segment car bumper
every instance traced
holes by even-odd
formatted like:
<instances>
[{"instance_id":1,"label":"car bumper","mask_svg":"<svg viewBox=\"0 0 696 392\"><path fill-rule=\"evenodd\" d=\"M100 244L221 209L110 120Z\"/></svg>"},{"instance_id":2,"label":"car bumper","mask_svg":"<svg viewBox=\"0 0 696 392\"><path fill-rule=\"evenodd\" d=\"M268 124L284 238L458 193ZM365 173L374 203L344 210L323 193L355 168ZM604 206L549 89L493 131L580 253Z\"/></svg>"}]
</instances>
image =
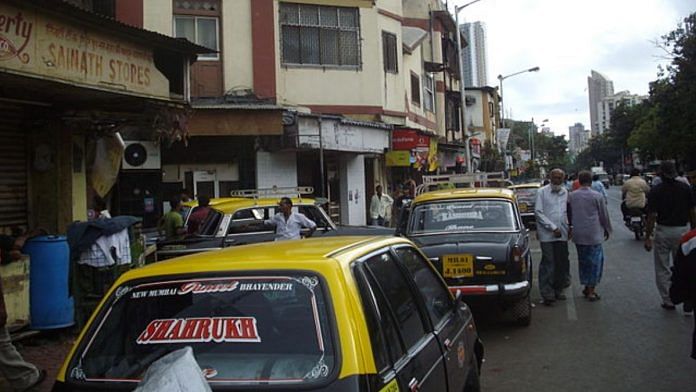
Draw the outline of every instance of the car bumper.
<instances>
[{"instance_id":1,"label":"car bumper","mask_svg":"<svg viewBox=\"0 0 696 392\"><path fill-rule=\"evenodd\" d=\"M449 286L449 289L455 297L460 291L463 296L493 296L516 297L523 297L528 294L531 287L530 281L525 280L520 282L483 285L473 285L453 286Z\"/></svg>"}]
</instances>

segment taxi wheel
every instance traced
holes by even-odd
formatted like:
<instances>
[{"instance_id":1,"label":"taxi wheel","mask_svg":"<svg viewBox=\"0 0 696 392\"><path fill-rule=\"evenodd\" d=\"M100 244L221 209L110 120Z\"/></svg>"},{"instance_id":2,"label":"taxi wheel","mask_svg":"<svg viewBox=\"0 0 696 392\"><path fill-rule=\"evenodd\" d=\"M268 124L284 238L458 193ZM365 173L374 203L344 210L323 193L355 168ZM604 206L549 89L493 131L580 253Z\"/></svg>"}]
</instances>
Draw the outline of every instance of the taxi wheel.
<instances>
[{"instance_id":1,"label":"taxi wheel","mask_svg":"<svg viewBox=\"0 0 696 392\"><path fill-rule=\"evenodd\" d=\"M475 355L472 355L471 364L470 362L469 368L470 368L464 388L463 392L480 392L481 389L480 384L479 372L478 365L478 361Z\"/></svg>"},{"instance_id":2,"label":"taxi wheel","mask_svg":"<svg viewBox=\"0 0 696 392\"><path fill-rule=\"evenodd\" d=\"M525 327L531 325L531 311L532 307L530 294L528 293L524 298L514 303L511 308L511 313L514 324Z\"/></svg>"}]
</instances>

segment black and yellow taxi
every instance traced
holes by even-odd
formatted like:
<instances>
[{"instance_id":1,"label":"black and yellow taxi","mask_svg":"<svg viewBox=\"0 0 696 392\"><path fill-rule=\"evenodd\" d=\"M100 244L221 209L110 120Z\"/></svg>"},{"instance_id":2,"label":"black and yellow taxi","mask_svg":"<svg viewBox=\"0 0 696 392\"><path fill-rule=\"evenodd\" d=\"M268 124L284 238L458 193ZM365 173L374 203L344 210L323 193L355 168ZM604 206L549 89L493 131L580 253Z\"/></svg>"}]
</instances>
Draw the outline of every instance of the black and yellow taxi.
<instances>
[{"instance_id":1,"label":"black and yellow taxi","mask_svg":"<svg viewBox=\"0 0 696 392\"><path fill-rule=\"evenodd\" d=\"M532 307L530 295L532 284L532 264L528 229L524 227L513 191L505 188L461 188L428 192L416 196L407 208L403 208L397 224L397 233L410 239L423 251L443 276L449 287L455 293L461 293L469 301L496 303L511 321L523 326L530 325Z\"/></svg>"},{"instance_id":2,"label":"black and yellow taxi","mask_svg":"<svg viewBox=\"0 0 696 392\"><path fill-rule=\"evenodd\" d=\"M478 391L483 351L470 309L461 299L453 296L439 274L411 241L396 237L363 237L353 236L288 241L242 246L177 258L130 271L120 277L102 301L77 339L58 374L53 391L114 391L135 389L149 365L171 352L191 346L197 363L213 391L281 391L300 390L323 391Z\"/></svg>"},{"instance_id":3,"label":"black and yellow taxi","mask_svg":"<svg viewBox=\"0 0 696 392\"><path fill-rule=\"evenodd\" d=\"M509 189L513 190L517 199L517 202L521 217L526 227L532 228L536 228L535 207L537 193L542 186L541 182L528 182L530 183L519 184L508 186Z\"/></svg>"}]
</instances>

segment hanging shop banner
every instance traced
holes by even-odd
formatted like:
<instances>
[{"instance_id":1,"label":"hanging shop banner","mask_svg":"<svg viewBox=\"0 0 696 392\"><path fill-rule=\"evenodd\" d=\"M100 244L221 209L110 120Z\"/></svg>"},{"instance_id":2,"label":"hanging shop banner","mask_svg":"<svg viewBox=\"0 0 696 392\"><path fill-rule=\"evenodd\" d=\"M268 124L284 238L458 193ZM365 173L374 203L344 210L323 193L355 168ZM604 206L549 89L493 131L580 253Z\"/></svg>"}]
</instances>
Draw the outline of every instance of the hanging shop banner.
<instances>
[{"instance_id":1,"label":"hanging shop banner","mask_svg":"<svg viewBox=\"0 0 696 392\"><path fill-rule=\"evenodd\" d=\"M392 150L411 150L424 148L427 150L430 145L430 137L419 134L418 131L398 129L393 131L392 136Z\"/></svg>"},{"instance_id":2,"label":"hanging shop banner","mask_svg":"<svg viewBox=\"0 0 696 392\"><path fill-rule=\"evenodd\" d=\"M479 139L475 138L470 138L470 146L472 157L480 157L481 149L481 142Z\"/></svg>"},{"instance_id":3,"label":"hanging shop banner","mask_svg":"<svg viewBox=\"0 0 696 392\"><path fill-rule=\"evenodd\" d=\"M439 165L437 150L438 143L436 139L430 139L430 145L428 153L428 171L432 172L436 171Z\"/></svg>"},{"instance_id":4,"label":"hanging shop banner","mask_svg":"<svg viewBox=\"0 0 696 392\"><path fill-rule=\"evenodd\" d=\"M156 97L169 99L169 83L165 76L157 70L154 63L152 49L115 38L110 35L79 25L74 22L55 18L30 8L17 7L0 3L0 70L8 70L14 73L45 78L71 84L138 95Z\"/></svg>"},{"instance_id":5,"label":"hanging shop banner","mask_svg":"<svg viewBox=\"0 0 696 392\"><path fill-rule=\"evenodd\" d=\"M391 167L408 167L411 165L410 158L410 151L390 151L385 154L386 166Z\"/></svg>"},{"instance_id":6,"label":"hanging shop banner","mask_svg":"<svg viewBox=\"0 0 696 392\"><path fill-rule=\"evenodd\" d=\"M497 143L499 147L500 151L505 151L506 149L509 138L511 132L511 128L498 128L496 131L496 135Z\"/></svg>"}]
</instances>

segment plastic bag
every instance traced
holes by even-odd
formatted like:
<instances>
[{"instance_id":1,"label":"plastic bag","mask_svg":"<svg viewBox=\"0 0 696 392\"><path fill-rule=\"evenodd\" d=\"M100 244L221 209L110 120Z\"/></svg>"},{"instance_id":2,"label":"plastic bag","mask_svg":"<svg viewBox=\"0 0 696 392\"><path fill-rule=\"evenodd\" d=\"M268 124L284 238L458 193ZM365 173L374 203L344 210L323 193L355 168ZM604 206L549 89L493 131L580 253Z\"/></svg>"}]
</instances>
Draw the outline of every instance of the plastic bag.
<instances>
[{"instance_id":1,"label":"plastic bag","mask_svg":"<svg viewBox=\"0 0 696 392\"><path fill-rule=\"evenodd\" d=\"M194 357L192 348L188 346L172 352L159 359L151 364L135 391L137 392L211 392L211 388L204 377L200 368Z\"/></svg>"}]
</instances>

